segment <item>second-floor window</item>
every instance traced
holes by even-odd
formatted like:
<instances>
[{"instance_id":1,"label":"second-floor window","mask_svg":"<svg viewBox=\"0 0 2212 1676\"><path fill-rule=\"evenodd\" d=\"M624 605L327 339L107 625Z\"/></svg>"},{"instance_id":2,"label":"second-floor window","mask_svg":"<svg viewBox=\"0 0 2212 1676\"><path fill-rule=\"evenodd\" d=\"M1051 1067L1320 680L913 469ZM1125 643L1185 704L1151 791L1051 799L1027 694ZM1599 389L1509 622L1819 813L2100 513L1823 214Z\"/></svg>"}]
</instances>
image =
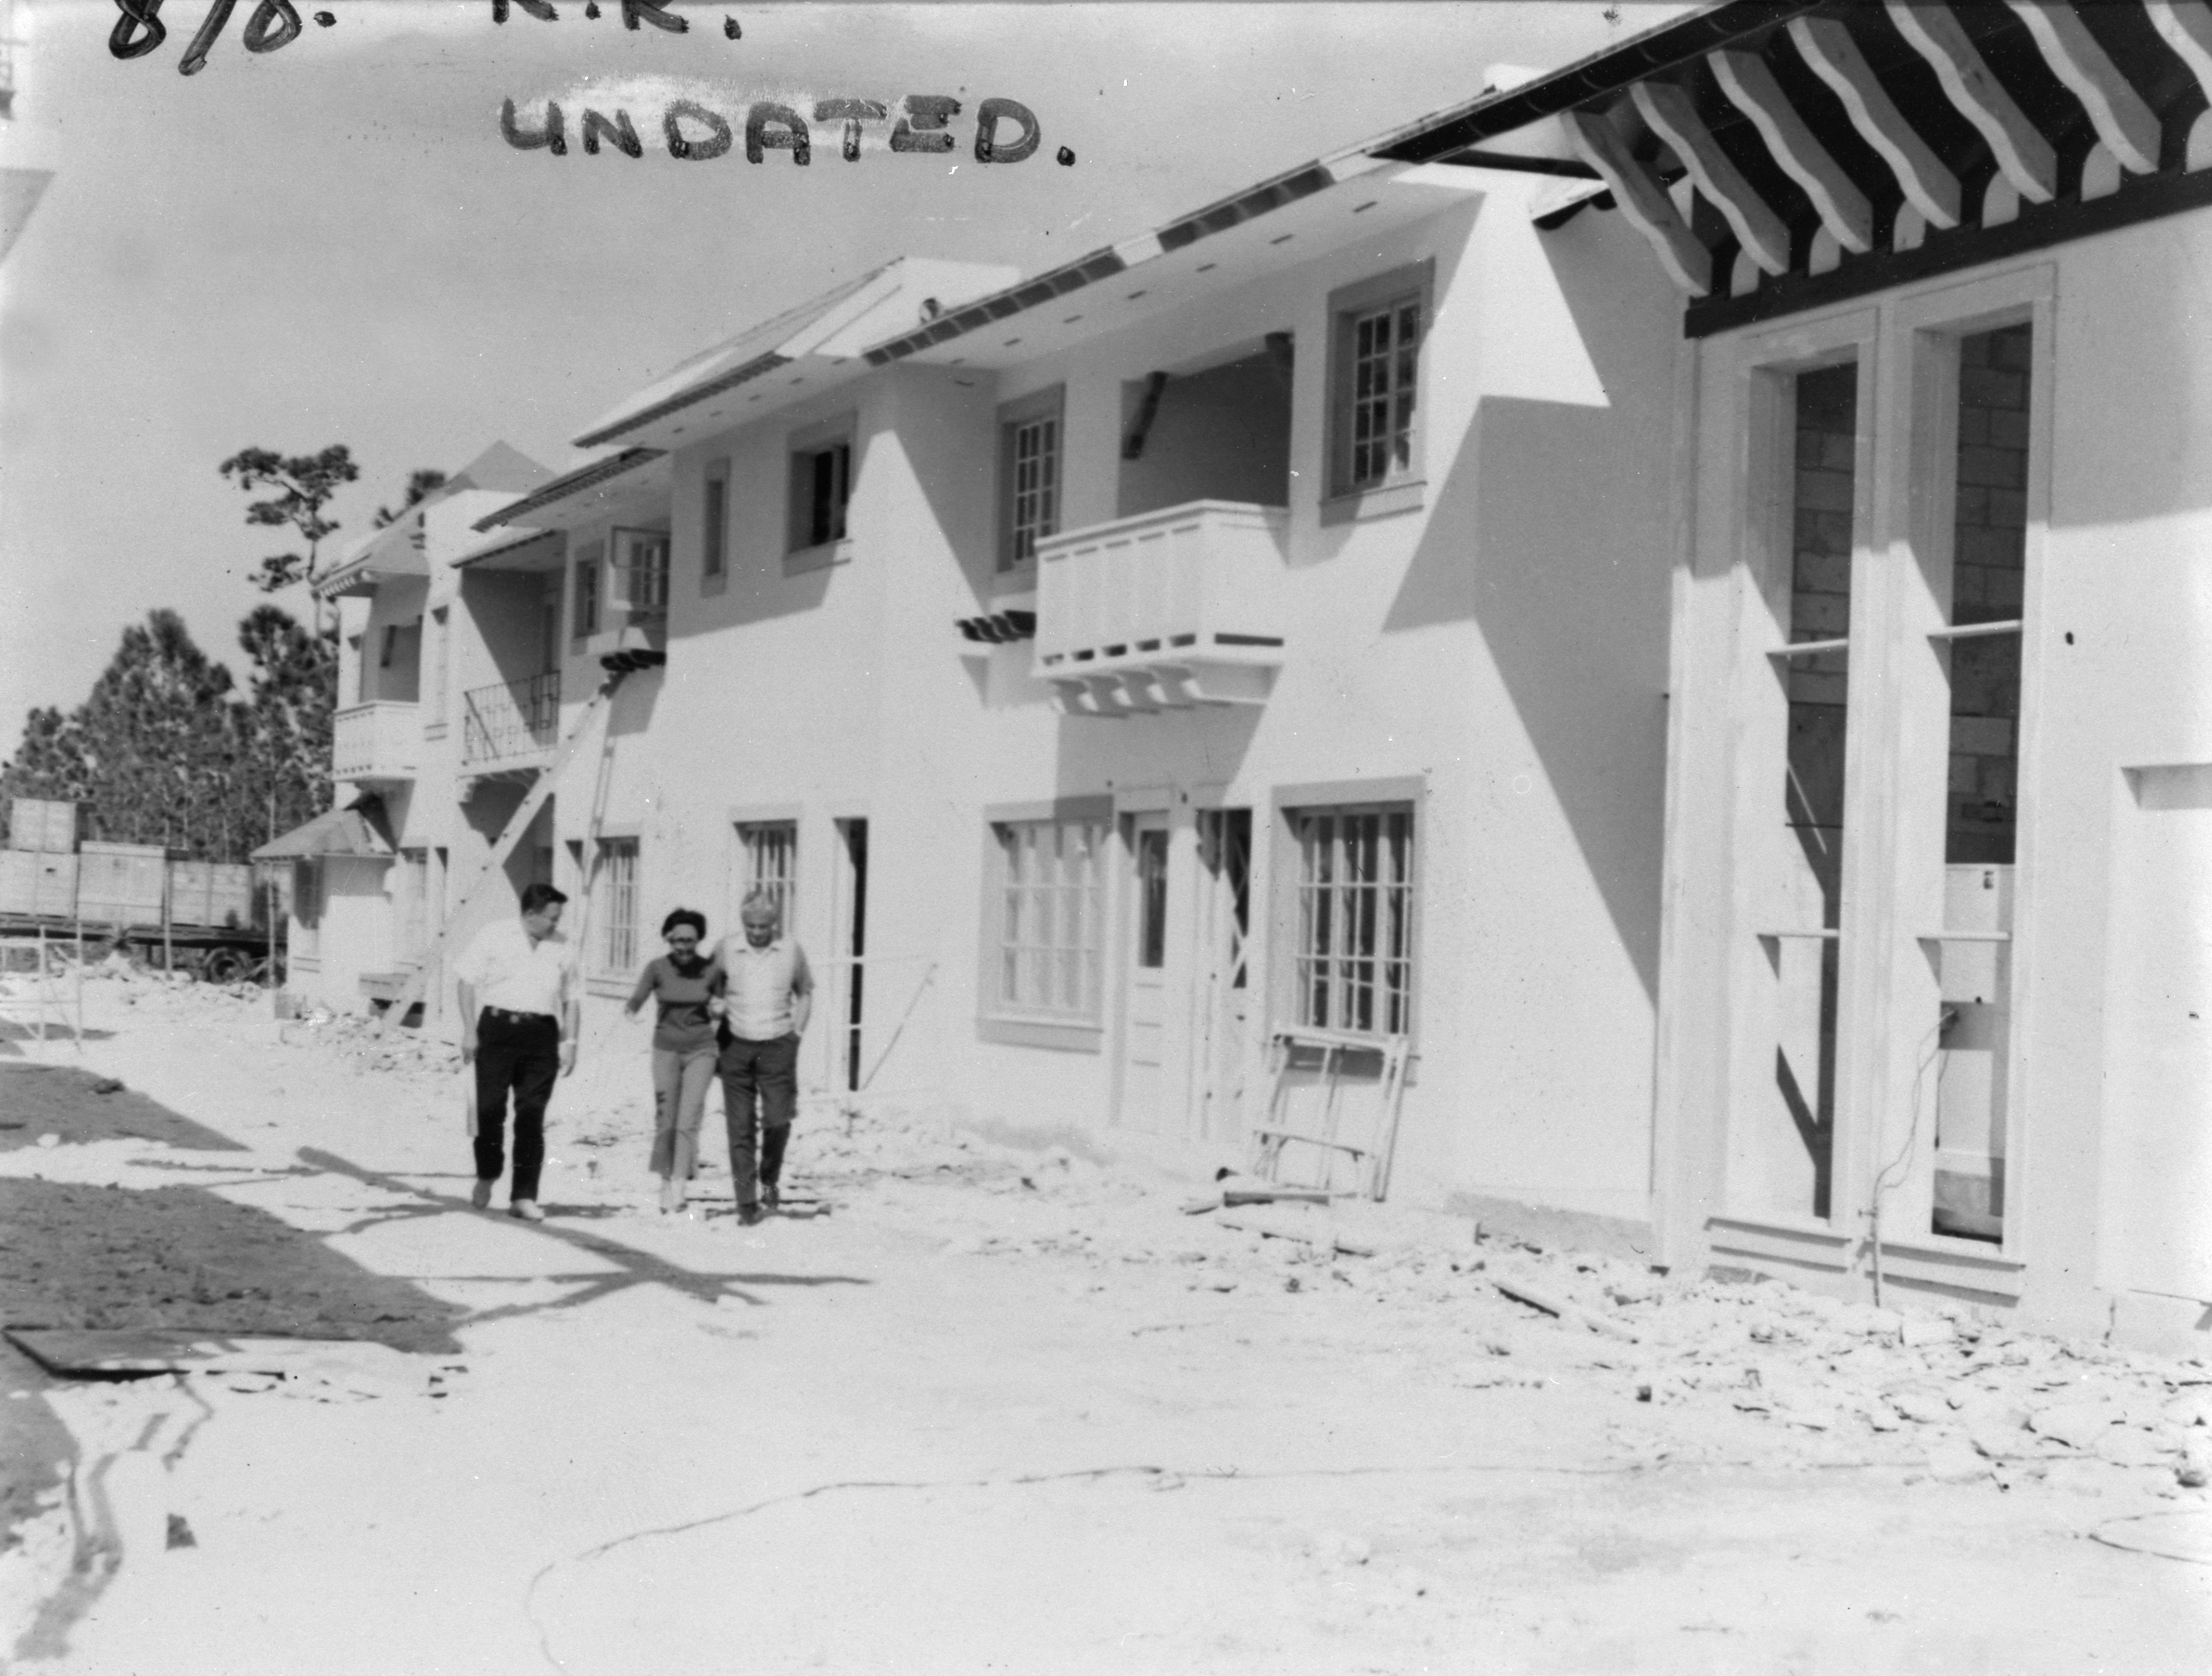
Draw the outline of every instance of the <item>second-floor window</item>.
<instances>
[{"instance_id":1,"label":"second-floor window","mask_svg":"<svg viewBox=\"0 0 2212 1676\"><path fill-rule=\"evenodd\" d=\"M668 595L670 538L666 531L620 529L612 531L611 559L615 602L623 607L629 620L657 620L665 616Z\"/></svg>"},{"instance_id":2,"label":"second-floor window","mask_svg":"<svg viewBox=\"0 0 2212 1676\"><path fill-rule=\"evenodd\" d=\"M600 544L594 543L582 548L574 568L572 620L574 638L580 639L597 633L600 625Z\"/></svg>"},{"instance_id":3,"label":"second-floor window","mask_svg":"<svg viewBox=\"0 0 2212 1676\"><path fill-rule=\"evenodd\" d=\"M1056 388L1008 406L1000 415L1001 531L998 568L1004 573L1033 565L1037 543L1060 529L1062 404L1060 390Z\"/></svg>"},{"instance_id":4,"label":"second-floor window","mask_svg":"<svg viewBox=\"0 0 2212 1676\"><path fill-rule=\"evenodd\" d=\"M1419 481L1422 475L1422 421L1419 404L1420 350L1428 324L1429 270L1422 267L1387 274L1332 297L1333 345L1330 422L1330 496L1349 496Z\"/></svg>"},{"instance_id":5,"label":"second-floor window","mask_svg":"<svg viewBox=\"0 0 2212 1676\"><path fill-rule=\"evenodd\" d=\"M830 544L845 539L851 482L852 445L849 438L842 438L817 446L796 449L792 455L792 524L789 545L793 552Z\"/></svg>"},{"instance_id":6,"label":"second-floor window","mask_svg":"<svg viewBox=\"0 0 2212 1676\"><path fill-rule=\"evenodd\" d=\"M727 485L728 460L718 459L709 465L702 493L702 580L714 580L725 575L726 565Z\"/></svg>"}]
</instances>

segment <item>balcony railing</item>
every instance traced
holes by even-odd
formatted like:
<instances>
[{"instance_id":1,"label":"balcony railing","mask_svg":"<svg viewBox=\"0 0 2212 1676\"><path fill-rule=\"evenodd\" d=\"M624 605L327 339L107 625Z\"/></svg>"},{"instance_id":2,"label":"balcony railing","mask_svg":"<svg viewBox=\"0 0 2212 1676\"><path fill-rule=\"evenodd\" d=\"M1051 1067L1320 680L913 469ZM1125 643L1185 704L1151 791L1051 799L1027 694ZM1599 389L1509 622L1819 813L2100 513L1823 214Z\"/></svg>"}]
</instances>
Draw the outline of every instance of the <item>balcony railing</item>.
<instances>
[{"instance_id":1,"label":"balcony railing","mask_svg":"<svg viewBox=\"0 0 2212 1676\"><path fill-rule=\"evenodd\" d=\"M332 775L337 780L410 779L416 772L421 735L416 703L384 701L363 704L337 711L333 719Z\"/></svg>"},{"instance_id":2,"label":"balcony railing","mask_svg":"<svg viewBox=\"0 0 2212 1676\"><path fill-rule=\"evenodd\" d=\"M492 684L468 690L464 695L463 767L532 767L552 750L557 738L560 719L561 677L556 671L515 683Z\"/></svg>"},{"instance_id":3,"label":"balcony railing","mask_svg":"<svg viewBox=\"0 0 2212 1676\"><path fill-rule=\"evenodd\" d=\"M1068 714L1117 716L1206 704L1264 703L1285 653L1281 603L1288 514L1284 508L1205 500L1059 534L1039 542L1035 675L1055 686L1060 707Z\"/></svg>"}]
</instances>

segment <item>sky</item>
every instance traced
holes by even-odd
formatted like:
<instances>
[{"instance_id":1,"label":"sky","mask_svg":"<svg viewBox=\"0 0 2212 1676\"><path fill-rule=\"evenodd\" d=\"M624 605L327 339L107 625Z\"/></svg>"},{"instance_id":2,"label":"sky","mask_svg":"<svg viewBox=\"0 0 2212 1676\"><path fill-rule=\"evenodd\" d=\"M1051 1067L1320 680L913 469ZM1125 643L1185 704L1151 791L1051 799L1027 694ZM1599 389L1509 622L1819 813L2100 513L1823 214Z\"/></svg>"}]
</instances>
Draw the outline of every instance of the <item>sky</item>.
<instances>
[{"instance_id":1,"label":"sky","mask_svg":"<svg viewBox=\"0 0 2212 1676\"><path fill-rule=\"evenodd\" d=\"M127 625L160 605L180 610L199 644L243 675L234 624L260 599L249 581L280 532L251 528L219 463L248 445L300 454L347 443L363 475L332 504L343 547L419 467L457 468L496 439L556 469L583 459L568 441L601 411L700 348L902 253L1010 264L1029 273L1148 229L1246 184L1478 94L1491 64L1551 67L1656 23L1680 6L1558 0L1273 5L671 5L690 31L624 30L619 0L558 2L559 21L493 22L490 0L301 0L304 31L279 51L250 55L240 43L254 4L242 0L198 74L178 71L211 0L166 0L167 41L128 62L109 52L117 0L14 0L15 118L0 124L0 165L55 171L42 201L0 270L0 756L13 751L27 708L82 702ZM818 143L811 161L672 159L659 131L672 98L739 113L752 102L952 95L959 153L890 154L878 126L857 162ZM976 103L1015 99L1036 113L1044 143L1023 163L981 167L970 150ZM549 96L564 106L568 155L512 148L499 129L503 99L534 121ZM645 155L583 154L577 132L583 106L629 111Z\"/></svg>"}]
</instances>

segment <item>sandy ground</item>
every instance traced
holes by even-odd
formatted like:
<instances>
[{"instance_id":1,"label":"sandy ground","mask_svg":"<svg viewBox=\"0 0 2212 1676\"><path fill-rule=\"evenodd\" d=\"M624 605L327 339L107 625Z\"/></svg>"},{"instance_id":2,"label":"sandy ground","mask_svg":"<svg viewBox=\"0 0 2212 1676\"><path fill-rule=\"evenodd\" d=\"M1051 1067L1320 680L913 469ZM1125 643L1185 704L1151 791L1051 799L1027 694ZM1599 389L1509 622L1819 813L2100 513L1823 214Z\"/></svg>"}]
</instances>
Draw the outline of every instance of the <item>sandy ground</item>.
<instances>
[{"instance_id":1,"label":"sandy ground","mask_svg":"<svg viewBox=\"0 0 2212 1676\"><path fill-rule=\"evenodd\" d=\"M1475 1237L1468 1223L1398 1209L1185 1214L1200 1187L1128 1163L999 1146L895 1111L805 1119L789 1174L835 1211L743 1229L726 1213L665 1218L652 1211L643 1072L626 1039L558 1093L542 1228L471 1211L456 1082L436 1051L272 1017L265 1000L118 979L87 986L97 1038L81 1060L186 1126L71 1139L1 1078L0 1186L94 1193L192 1188L302 1232L319 1252L436 1303L460 1351L235 1335L194 1372L120 1384L46 1381L17 1360L0 1368L8 1470L43 1457L58 1472L0 1555L0 1645L21 1670L121 1673L1133 1672L2199 1672L2212 1667L2212 1369L2021 1335L1971 1314L1901 1315ZM1564 1308L1564 1321L1504 1297L1498 1281Z\"/></svg>"}]
</instances>

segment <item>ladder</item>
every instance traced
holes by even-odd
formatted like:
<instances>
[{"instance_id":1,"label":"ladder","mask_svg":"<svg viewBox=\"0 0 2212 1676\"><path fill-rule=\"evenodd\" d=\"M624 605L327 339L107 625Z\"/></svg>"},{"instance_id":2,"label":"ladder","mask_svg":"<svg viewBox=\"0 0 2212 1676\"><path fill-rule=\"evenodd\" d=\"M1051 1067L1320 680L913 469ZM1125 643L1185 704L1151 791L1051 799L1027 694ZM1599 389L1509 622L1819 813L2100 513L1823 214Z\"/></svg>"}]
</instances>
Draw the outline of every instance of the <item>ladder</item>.
<instances>
[{"instance_id":1,"label":"ladder","mask_svg":"<svg viewBox=\"0 0 2212 1676\"><path fill-rule=\"evenodd\" d=\"M404 1023L407 1012L424 999L431 975L439 969L454 925L464 923L482 893L496 880L502 879L504 865L552 793L560 779L596 733L604 744L604 726L611 712L612 697L629 671L613 668L547 762L490 848L478 871L449 910L413 974L387 1007L386 1017L391 1023Z\"/></svg>"},{"instance_id":2,"label":"ladder","mask_svg":"<svg viewBox=\"0 0 2212 1676\"><path fill-rule=\"evenodd\" d=\"M64 997L52 968L49 950L59 952L65 945L62 939L49 940L45 926L38 927L33 937L0 938L0 949L5 949L10 957L17 949L32 953L36 962L29 994L18 993L9 985L0 995L0 1019L36 1025L38 1041L43 1045L47 1039L49 1023L70 1035L80 1055L83 1046L82 972L84 962L82 926L76 936L70 996ZM9 957L1 968L12 975L15 963Z\"/></svg>"}]
</instances>

